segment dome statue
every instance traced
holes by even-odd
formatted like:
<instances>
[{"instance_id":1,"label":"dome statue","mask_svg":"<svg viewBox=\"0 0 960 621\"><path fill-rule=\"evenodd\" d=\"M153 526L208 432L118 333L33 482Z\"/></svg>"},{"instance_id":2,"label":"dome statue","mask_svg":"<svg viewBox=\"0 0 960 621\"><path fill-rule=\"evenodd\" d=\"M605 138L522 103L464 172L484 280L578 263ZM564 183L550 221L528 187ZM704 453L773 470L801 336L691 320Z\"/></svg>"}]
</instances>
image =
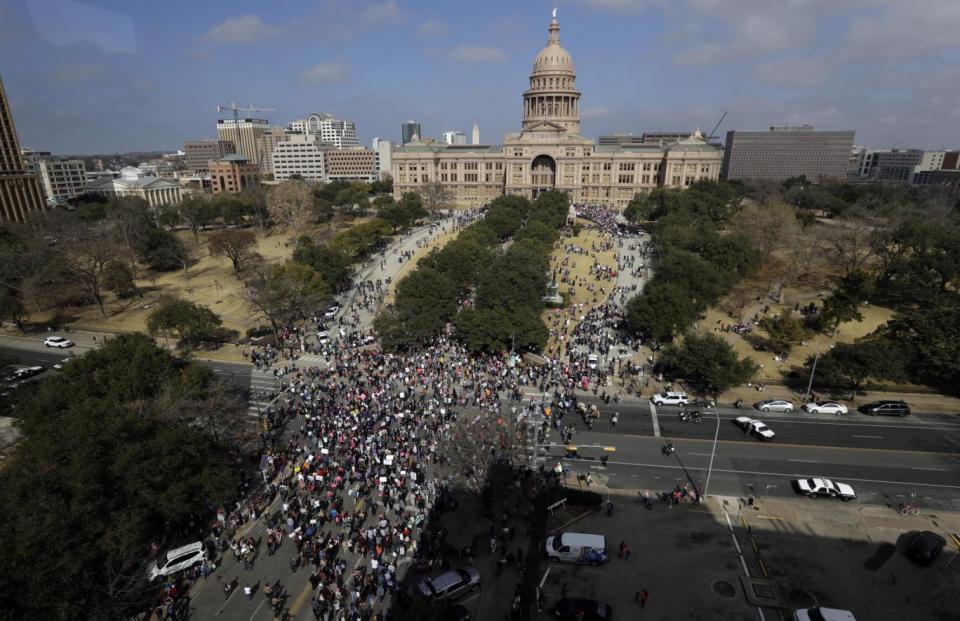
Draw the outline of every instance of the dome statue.
<instances>
[{"instance_id":1,"label":"dome statue","mask_svg":"<svg viewBox=\"0 0 960 621\"><path fill-rule=\"evenodd\" d=\"M555 15L550 22L549 29L548 44L536 55L533 65L533 73L535 74L548 71L552 72L556 71L570 74L574 74L574 68L571 56L559 43L559 23Z\"/></svg>"}]
</instances>

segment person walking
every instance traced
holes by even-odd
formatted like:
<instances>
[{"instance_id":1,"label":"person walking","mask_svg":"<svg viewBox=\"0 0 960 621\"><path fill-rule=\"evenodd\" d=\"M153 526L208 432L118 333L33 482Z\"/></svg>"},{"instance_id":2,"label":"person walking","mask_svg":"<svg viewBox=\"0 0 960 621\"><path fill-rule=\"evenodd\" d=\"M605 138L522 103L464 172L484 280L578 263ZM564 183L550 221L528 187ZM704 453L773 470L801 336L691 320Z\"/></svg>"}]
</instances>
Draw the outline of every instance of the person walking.
<instances>
[{"instance_id":1,"label":"person walking","mask_svg":"<svg viewBox=\"0 0 960 621\"><path fill-rule=\"evenodd\" d=\"M644 609L647 601L649 597L649 593L644 589L641 590L636 593L636 600L640 605L641 609Z\"/></svg>"}]
</instances>

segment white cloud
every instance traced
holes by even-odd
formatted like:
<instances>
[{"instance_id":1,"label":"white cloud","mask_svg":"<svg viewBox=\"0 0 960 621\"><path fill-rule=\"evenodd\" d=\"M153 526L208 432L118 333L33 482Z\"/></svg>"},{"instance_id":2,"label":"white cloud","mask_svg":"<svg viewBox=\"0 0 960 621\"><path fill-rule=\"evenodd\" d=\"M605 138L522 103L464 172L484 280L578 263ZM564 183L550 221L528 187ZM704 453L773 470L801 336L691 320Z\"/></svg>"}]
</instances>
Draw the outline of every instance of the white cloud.
<instances>
[{"instance_id":1,"label":"white cloud","mask_svg":"<svg viewBox=\"0 0 960 621\"><path fill-rule=\"evenodd\" d=\"M373 2L367 5L360 13L360 17L363 21L374 23L392 21L401 17L401 12L399 4L396 0L386 0L383 2Z\"/></svg>"},{"instance_id":2,"label":"white cloud","mask_svg":"<svg viewBox=\"0 0 960 621\"><path fill-rule=\"evenodd\" d=\"M477 63L500 63L507 61L507 54L501 49L492 47L472 46L461 45L450 52L449 57L453 60L460 62Z\"/></svg>"},{"instance_id":3,"label":"white cloud","mask_svg":"<svg viewBox=\"0 0 960 621\"><path fill-rule=\"evenodd\" d=\"M906 61L949 49L959 50L960 44L957 34L960 29L960 3L955 0L885 0L886 10L859 16L852 20L845 45L842 50L842 57L857 60L881 60Z\"/></svg>"},{"instance_id":4,"label":"white cloud","mask_svg":"<svg viewBox=\"0 0 960 621\"><path fill-rule=\"evenodd\" d=\"M441 37L446 36L449 32L449 30L445 23L439 20L431 19L420 24L416 29L415 34L420 37Z\"/></svg>"},{"instance_id":5,"label":"white cloud","mask_svg":"<svg viewBox=\"0 0 960 621\"><path fill-rule=\"evenodd\" d=\"M331 84L345 82L350 79L350 66L343 62L335 61L316 65L308 69L301 74L301 79L305 82L311 84Z\"/></svg>"},{"instance_id":6,"label":"white cloud","mask_svg":"<svg viewBox=\"0 0 960 621\"><path fill-rule=\"evenodd\" d=\"M203 35L202 39L217 43L251 43L276 36L282 30L277 26L265 23L259 15L248 14L236 17L228 17L221 23L213 27Z\"/></svg>"}]
</instances>

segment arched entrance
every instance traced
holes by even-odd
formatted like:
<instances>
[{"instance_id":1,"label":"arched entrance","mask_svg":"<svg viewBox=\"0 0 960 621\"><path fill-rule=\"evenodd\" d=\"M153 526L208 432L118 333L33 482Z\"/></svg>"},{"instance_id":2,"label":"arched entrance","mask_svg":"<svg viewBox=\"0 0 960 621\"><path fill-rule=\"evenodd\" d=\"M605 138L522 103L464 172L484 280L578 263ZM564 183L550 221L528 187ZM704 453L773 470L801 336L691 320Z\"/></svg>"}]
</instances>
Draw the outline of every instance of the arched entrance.
<instances>
[{"instance_id":1,"label":"arched entrance","mask_svg":"<svg viewBox=\"0 0 960 621\"><path fill-rule=\"evenodd\" d=\"M531 164L531 182L533 186L532 193L532 198L536 199L541 192L549 191L555 188L556 168L556 163L554 159L547 155L543 154L536 157Z\"/></svg>"}]
</instances>

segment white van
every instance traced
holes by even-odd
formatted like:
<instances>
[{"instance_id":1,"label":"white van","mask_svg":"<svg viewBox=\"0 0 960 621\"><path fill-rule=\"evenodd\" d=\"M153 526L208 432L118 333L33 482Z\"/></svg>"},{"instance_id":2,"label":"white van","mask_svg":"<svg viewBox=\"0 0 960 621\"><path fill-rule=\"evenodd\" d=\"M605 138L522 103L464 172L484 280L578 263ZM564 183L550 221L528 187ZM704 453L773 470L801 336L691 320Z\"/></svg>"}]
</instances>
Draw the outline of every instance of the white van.
<instances>
[{"instance_id":1,"label":"white van","mask_svg":"<svg viewBox=\"0 0 960 621\"><path fill-rule=\"evenodd\" d=\"M796 610L793 614L793 621L857 621L851 611L820 607Z\"/></svg>"},{"instance_id":2,"label":"white van","mask_svg":"<svg viewBox=\"0 0 960 621\"><path fill-rule=\"evenodd\" d=\"M546 547L547 557L552 561L597 565L609 561L604 535L577 533L564 533L546 539Z\"/></svg>"}]
</instances>

